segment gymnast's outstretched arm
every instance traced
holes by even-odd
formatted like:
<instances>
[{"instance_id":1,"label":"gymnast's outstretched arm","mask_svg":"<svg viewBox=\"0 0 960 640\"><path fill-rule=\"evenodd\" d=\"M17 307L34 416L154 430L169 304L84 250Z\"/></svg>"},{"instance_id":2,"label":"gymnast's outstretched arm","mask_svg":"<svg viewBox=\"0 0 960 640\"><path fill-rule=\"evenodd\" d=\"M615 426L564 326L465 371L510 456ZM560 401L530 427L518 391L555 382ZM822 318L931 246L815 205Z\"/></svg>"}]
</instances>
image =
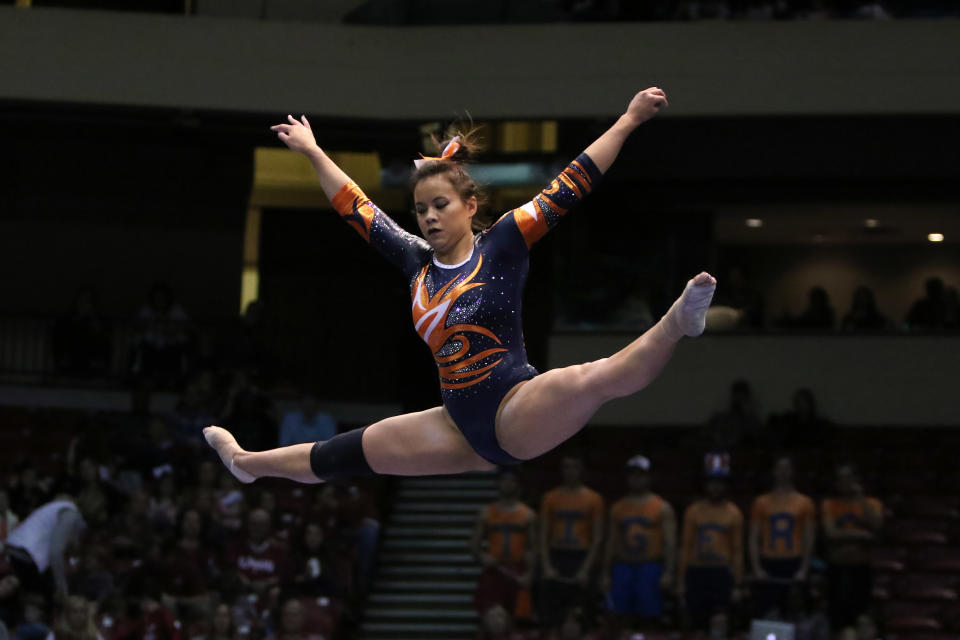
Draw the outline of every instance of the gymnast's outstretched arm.
<instances>
[{"instance_id":1,"label":"gymnast's outstretched arm","mask_svg":"<svg viewBox=\"0 0 960 640\"><path fill-rule=\"evenodd\" d=\"M332 200L343 186L351 182L349 176L338 167L325 153L317 143L307 118L302 115L299 121L288 114L288 122L272 126L271 130L277 132L278 138L286 144L291 150L303 154L311 163L318 176L321 187L328 199Z\"/></svg>"},{"instance_id":2,"label":"gymnast's outstretched arm","mask_svg":"<svg viewBox=\"0 0 960 640\"><path fill-rule=\"evenodd\" d=\"M605 173L614 162L627 138L639 125L655 116L661 109L669 105L664 91L657 87L652 87L636 94L629 104L626 111L618 119L614 125L588 146L584 152L589 156L601 173Z\"/></svg>"},{"instance_id":3,"label":"gymnast's outstretched arm","mask_svg":"<svg viewBox=\"0 0 960 640\"><path fill-rule=\"evenodd\" d=\"M614 162L627 138L634 129L655 115L668 104L665 93L659 88L653 87L637 93L614 125L593 142L554 179L551 183L529 202L503 215L492 228L492 233L503 233L514 225L519 230L527 249L544 236L570 210L591 192L597 182Z\"/></svg>"},{"instance_id":4,"label":"gymnast's outstretched arm","mask_svg":"<svg viewBox=\"0 0 960 640\"><path fill-rule=\"evenodd\" d=\"M412 276L420 267L429 248L423 239L407 232L373 203L342 169L337 166L318 145L309 123L304 115L299 121L288 114L288 122L270 127L290 149L303 155L309 159L318 177L322 189L343 220L349 224L363 239L408 276Z\"/></svg>"}]
</instances>

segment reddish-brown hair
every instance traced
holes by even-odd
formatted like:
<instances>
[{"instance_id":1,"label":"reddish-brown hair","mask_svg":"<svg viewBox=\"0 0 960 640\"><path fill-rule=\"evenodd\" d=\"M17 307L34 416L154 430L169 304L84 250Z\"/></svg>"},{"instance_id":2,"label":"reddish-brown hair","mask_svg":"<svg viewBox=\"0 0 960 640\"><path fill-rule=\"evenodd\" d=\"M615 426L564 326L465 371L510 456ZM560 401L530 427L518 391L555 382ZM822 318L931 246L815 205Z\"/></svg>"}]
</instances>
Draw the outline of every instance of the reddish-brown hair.
<instances>
[{"instance_id":1,"label":"reddish-brown hair","mask_svg":"<svg viewBox=\"0 0 960 640\"><path fill-rule=\"evenodd\" d=\"M488 200L487 194L477 183L466 169L465 163L475 157L483 149L482 142L478 135L478 128L474 127L464 132L457 130L449 131L446 139L442 140L436 136L431 137L437 148L437 157L441 154L442 150L453 137L459 136L460 147L450 159L426 161L412 173L409 184L412 192L420 181L433 176L442 176L448 179L464 202L473 196L477 199L478 209L472 220L472 231L478 232L489 227L492 221L486 211Z\"/></svg>"}]
</instances>

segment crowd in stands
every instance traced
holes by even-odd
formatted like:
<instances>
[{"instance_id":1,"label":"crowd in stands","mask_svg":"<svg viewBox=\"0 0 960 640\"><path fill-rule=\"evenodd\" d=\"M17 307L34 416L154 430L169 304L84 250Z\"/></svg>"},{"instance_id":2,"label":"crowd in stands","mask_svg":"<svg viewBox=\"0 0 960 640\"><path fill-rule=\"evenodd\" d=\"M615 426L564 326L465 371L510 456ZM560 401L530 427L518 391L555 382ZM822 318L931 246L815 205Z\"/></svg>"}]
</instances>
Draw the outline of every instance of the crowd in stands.
<instances>
[{"instance_id":1,"label":"crowd in stands","mask_svg":"<svg viewBox=\"0 0 960 640\"><path fill-rule=\"evenodd\" d=\"M852 292L846 312L839 313L825 288L816 284L808 290L806 306L797 312L784 311L772 318L763 292L751 284L740 268L732 267L723 274L707 322L708 331L764 331L870 333L896 332L960 332L960 291L957 286L945 283L940 277L930 277L924 282L924 294L914 301L902 318L891 318L880 312L876 292L864 285L857 286ZM626 294L598 287L588 293L564 292L559 295L560 311L557 324L562 329L605 328L613 330L635 331L650 328L659 316L652 310L648 299L636 292ZM583 307L587 299L580 296L591 296L589 311Z\"/></svg>"},{"instance_id":2,"label":"crowd in stands","mask_svg":"<svg viewBox=\"0 0 960 640\"><path fill-rule=\"evenodd\" d=\"M56 410L3 409L2 483L0 489L0 620L0 633L23 640L262 640L323 640L353 626L371 575L379 533L379 480L306 485L267 480L251 485L239 484L203 442L199 428L225 416L254 440L270 446L327 437L339 428L307 392L285 411L278 410L271 396L260 390L248 371L224 372L201 371L190 375L177 408L166 416L142 412L89 414Z\"/></svg>"},{"instance_id":3,"label":"crowd in stands","mask_svg":"<svg viewBox=\"0 0 960 640\"><path fill-rule=\"evenodd\" d=\"M796 391L792 409L760 419L748 383L739 380L732 385L730 408L711 417L706 425L674 435L670 444L651 438L648 452L630 456L621 439L585 456L576 444L549 462L539 461L499 471L497 500L483 507L477 517L470 550L483 569L474 599L484 638L517 640L552 639L624 640L643 637L744 638L757 620L792 624L796 640L876 640L883 637L947 639L951 629L960 629L960 607L954 606L960 585L960 502L951 487L948 455L941 460L935 450L940 435L914 435L916 447L881 443L883 436L868 430L860 442L817 412L814 395L806 388Z\"/></svg>"},{"instance_id":4,"label":"crowd in stands","mask_svg":"<svg viewBox=\"0 0 960 640\"><path fill-rule=\"evenodd\" d=\"M652 0L640 2L632 0L501 0L489 3L489 16L476 15L478 19L499 17L503 22L538 15L540 20L574 20L578 21L625 20L771 19L806 19L851 18L883 19L898 17L960 17L960 8L948 0ZM18 4L26 6L80 8L188 14L191 5L181 0L138 0L134 2L115 0L4 0L1 4ZM401 16L410 21L443 21L445 12L438 10L439 5L421 0L375 0L371 3L374 15L381 15L385 9L391 16ZM476 13L477 4L469 4L470 9Z\"/></svg>"},{"instance_id":5,"label":"crowd in stands","mask_svg":"<svg viewBox=\"0 0 960 640\"><path fill-rule=\"evenodd\" d=\"M924 295L915 301L901 320L889 318L879 311L875 292L867 286L858 286L852 292L848 310L840 318L824 287L816 285L809 290L806 307L797 314L785 313L772 320L773 328L797 331L835 331L863 333L899 330L913 332L960 330L960 295L956 286L948 286L940 277L930 277L924 283ZM716 307L730 309L736 313L731 328L761 329L765 326L764 299L761 293L749 285L739 269L732 269L728 286L718 290Z\"/></svg>"},{"instance_id":6,"label":"crowd in stands","mask_svg":"<svg viewBox=\"0 0 960 640\"><path fill-rule=\"evenodd\" d=\"M751 618L793 623L798 640L828 640L849 629L877 626L871 609L873 585L870 549L883 531L884 505L867 495L853 464L836 465L835 488L818 503L794 488L794 464L788 455L775 458L772 488L754 499L746 513L729 497L730 454L713 452L705 457L702 495L680 511L654 491L654 461L640 454L630 458L623 469L627 495L611 503L584 483L583 461L574 455L562 458L562 483L543 494L538 513L521 501L522 473L513 467L500 470L498 500L484 507L478 516L471 550L484 567L474 601L488 638L629 638L638 633L656 636L679 628L696 637L714 636L722 628L724 638L739 635Z\"/></svg>"},{"instance_id":7,"label":"crowd in stands","mask_svg":"<svg viewBox=\"0 0 960 640\"><path fill-rule=\"evenodd\" d=\"M896 17L911 17L956 16L960 11L950 3L938 1L926 2L910 2L894 0L656 0L652 2L635 2L612 0L569 0L563 3L573 19L682 20L719 19L752 19L757 20L854 18L865 19L886 19Z\"/></svg>"}]
</instances>

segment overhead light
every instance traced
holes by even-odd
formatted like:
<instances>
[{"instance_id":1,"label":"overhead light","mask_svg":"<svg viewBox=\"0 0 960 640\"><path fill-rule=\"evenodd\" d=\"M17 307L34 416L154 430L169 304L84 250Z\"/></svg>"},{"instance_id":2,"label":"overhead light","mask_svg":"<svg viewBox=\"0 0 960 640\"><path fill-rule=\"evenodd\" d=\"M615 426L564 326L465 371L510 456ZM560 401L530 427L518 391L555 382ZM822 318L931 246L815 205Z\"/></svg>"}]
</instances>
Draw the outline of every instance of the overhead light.
<instances>
[{"instance_id":1,"label":"overhead light","mask_svg":"<svg viewBox=\"0 0 960 640\"><path fill-rule=\"evenodd\" d=\"M945 238L943 234L939 233L930 233L927 237L930 242L943 242Z\"/></svg>"},{"instance_id":2,"label":"overhead light","mask_svg":"<svg viewBox=\"0 0 960 640\"><path fill-rule=\"evenodd\" d=\"M865 222L865 226L868 228L875 228L879 226L879 221L876 219L871 219L866 219Z\"/></svg>"},{"instance_id":3,"label":"overhead light","mask_svg":"<svg viewBox=\"0 0 960 640\"><path fill-rule=\"evenodd\" d=\"M763 220L758 218L749 218L745 220L746 226L750 228L759 228L763 226Z\"/></svg>"}]
</instances>

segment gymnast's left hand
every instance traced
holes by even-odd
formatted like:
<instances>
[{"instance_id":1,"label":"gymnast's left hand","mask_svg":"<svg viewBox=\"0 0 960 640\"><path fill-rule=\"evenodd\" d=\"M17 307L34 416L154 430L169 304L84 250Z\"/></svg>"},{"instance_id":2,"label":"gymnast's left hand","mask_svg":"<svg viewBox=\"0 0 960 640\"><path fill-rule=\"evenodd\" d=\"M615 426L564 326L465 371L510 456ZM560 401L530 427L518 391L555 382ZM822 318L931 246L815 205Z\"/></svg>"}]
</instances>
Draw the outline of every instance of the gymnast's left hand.
<instances>
[{"instance_id":1,"label":"gymnast's left hand","mask_svg":"<svg viewBox=\"0 0 960 640\"><path fill-rule=\"evenodd\" d=\"M280 140L282 141L292 150L306 155L318 147L316 140L309 123L305 116L301 116L300 120L295 119L292 115L287 115L288 123L279 124L271 126L271 130L276 132Z\"/></svg>"},{"instance_id":2,"label":"gymnast's left hand","mask_svg":"<svg viewBox=\"0 0 960 640\"><path fill-rule=\"evenodd\" d=\"M658 87L651 87L640 92L635 95L629 104L625 115L632 120L634 124L639 125L657 115L661 109L668 107L669 105L665 92Z\"/></svg>"}]
</instances>

